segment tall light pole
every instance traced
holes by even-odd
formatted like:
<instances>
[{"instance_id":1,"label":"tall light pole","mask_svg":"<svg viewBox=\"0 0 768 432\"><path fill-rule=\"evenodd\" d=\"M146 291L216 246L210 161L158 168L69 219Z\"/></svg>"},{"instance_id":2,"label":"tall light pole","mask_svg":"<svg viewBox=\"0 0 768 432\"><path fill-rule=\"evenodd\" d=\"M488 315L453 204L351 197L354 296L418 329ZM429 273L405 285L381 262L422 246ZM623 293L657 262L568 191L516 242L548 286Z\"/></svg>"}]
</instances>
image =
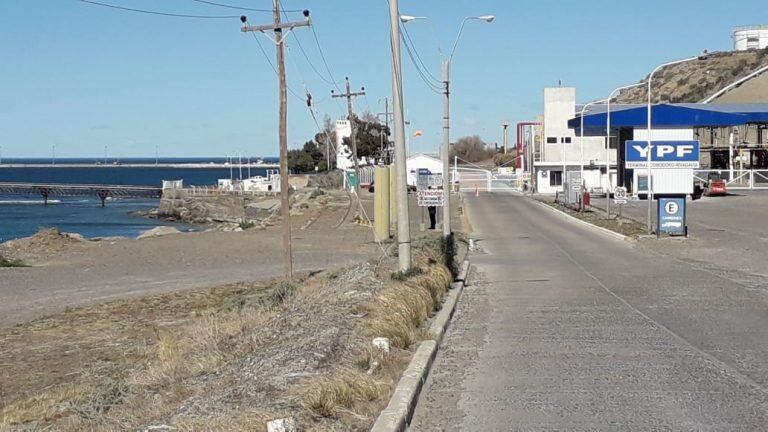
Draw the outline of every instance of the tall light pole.
<instances>
[{"instance_id":1,"label":"tall light pole","mask_svg":"<svg viewBox=\"0 0 768 432\"><path fill-rule=\"evenodd\" d=\"M584 170L584 115L588 107L595 104L602 103L606 102L606 98L601 100L598 100L589 102L583 105L580 116L580 179L583 186L584 182L584 176L583 178Z\"/></svg>"},{"instance_id":2,"label":"tall light pole","mask_svg":"<svg viewBox=\"0 0 768 432\"><path fill-rule=\"evenodd\" d=\"M619 87L613 90L609 95L607 102L606 131L606 172L608 183L608 190L606 193L606 213L610 218L610 191L612 184L610 173L610 154L611 120L611 100L623 90L643 85L643 82L633 84ZM618 155L620 143L618 143L618 136L617 138L617 156L616 160L617 164L617 176L618 174Z\"/></svg>"},{"instance_id":3,"label":"tall light pole","mask_svg":"<svg viewBox=\"0 0 768 432\"><path fill-rule=\"evenodd\" d=\"M653 75L661 69L668 66L681 63L706 58L702 56L696 56L688 58L665 63L656 67L649 76L647 84L647 152L646 151L647 159L647 178L646 182L647 190L647 230L648 234L652 234L653 229L651 220L652 216L653 188L651 164L652 136L651 138L652 124L652 98L651 87Z\"/></svg>"},{"instance_id":4,"label":"tall light pole","mask_svg":"<svg viewBox=\"0 0 768 432\"><path fill-rule=\"evenodd\" d=\"M398 258L400 271L408 271L411 267L410 226L407 181L405 138L405 129L403 111L402 75L401 64L401 55L400 51L401 41L399 22L400 18L398 0L389 0L390 12L390 37L392 60L393 114L395 153L397 211L398 215L397 222Z\"/></svg>"},{"instance_id":5,"label":"tall light pole","mask_svg":"<svg viewBox=\"0 0 768 432\"><path fill-rule=\"evenodd\" d=\"M451 63L464 27L467 21L472 20L478 20L490 23L494 21L495 16L491 15L477 16L465 17L462 22L448 57L443 60L442 65L443 99L443 140L440 154L442 163L444 200L443 211L443 236L447 239L451 234L451 209L450 189L451 185L449 151L450 153L450 71ZM403 15L399 18L405 23L418 19L427 19L424 17L418 17Z\"/></svg>"}]
</instances>

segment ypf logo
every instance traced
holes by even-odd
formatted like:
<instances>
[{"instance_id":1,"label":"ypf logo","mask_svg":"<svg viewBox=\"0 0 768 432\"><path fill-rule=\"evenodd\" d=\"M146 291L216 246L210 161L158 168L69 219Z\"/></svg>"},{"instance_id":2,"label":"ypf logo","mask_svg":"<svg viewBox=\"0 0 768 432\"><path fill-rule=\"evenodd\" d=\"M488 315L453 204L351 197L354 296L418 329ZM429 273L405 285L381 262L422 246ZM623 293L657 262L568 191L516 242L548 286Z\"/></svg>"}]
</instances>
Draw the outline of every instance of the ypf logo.
<instances>
[{"instance_id":1,"label":"ypf logo","mask_svg":"<svg viewBox=\"0 0 768 432\"><path fill-rule=\"evenodd\" d=\"M693 154L695 146L686 144L677 145L660 144L656 145L652 145L655 151L655 158L662 160L667 156L674 155L674 157L682 159L689 155ZM648 145L634 145L633 147L642 158L647 158L648 154Z\"/></svg>"},{"instance_id":2,"label":"ypf logo","mask_svg":"<svg viewBox=\"0 0 768 432\"><path fill-rule=\"evenodd\" d=\"M679 210L679 206L676 202L672 201L665 203L665 210L667 214L672 215L676 215Z\"/></svg>"}]
</instances>

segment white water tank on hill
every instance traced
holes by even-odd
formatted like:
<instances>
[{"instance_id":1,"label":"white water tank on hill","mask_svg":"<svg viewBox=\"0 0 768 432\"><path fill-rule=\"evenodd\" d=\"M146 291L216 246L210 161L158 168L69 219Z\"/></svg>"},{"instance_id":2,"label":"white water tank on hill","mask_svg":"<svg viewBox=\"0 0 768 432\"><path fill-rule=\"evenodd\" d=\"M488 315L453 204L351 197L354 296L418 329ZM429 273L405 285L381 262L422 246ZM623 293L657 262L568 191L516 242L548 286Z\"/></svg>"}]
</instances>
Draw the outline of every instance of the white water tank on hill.
<instances>
[{"instance_id":1,"label":"white water tank on hill","mask_svg":"<svg viewBox=\"0 0 768 432\"><path fill-rule=\"evenodd\" d=\"M742 51L754 49L764 49L768 47L768 25L759 25L755 26L742 26L733 28L734 50L737 51Z\"/></svg>"}]
</instances>

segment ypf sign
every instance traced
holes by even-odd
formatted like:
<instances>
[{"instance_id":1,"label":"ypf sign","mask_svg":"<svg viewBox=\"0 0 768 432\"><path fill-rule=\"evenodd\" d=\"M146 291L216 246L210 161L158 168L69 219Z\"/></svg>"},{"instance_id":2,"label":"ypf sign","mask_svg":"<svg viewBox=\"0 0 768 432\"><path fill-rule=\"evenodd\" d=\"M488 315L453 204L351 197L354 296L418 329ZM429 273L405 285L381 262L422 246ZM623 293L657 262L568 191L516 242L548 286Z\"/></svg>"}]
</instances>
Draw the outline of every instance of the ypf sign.
<instances>
[{"instance_id":1,"label":"ypf sign","mask_svg":"<svg viewBox=\"0 0 768 432\"><path fill-rule=\"evenodd\" d=\"M651 168L699 168L699 141L652 141L650 150L649 150L648 141L626 141L625 147L626 151L625 156L625 167L629 169L644 168L648 168L648 153L650 151L651 161Z\"/></svg>"}]
</instances>

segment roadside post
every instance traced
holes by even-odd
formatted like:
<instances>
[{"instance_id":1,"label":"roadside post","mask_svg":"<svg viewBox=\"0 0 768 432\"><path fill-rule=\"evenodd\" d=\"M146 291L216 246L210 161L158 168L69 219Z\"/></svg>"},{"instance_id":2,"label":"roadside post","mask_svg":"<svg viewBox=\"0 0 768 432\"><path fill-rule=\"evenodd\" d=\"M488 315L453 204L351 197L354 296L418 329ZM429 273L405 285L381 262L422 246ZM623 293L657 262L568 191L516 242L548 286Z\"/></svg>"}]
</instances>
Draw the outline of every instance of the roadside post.
<instances>
[{"instance_id":1,"label":"roadside post","mask_svg":"<svg viewBox=\"0 0 768 432\"><path fill-rule=\"evenodd\" d=\"M428 185L428 180L430 173L429 169L423 168L418 168L417 174L417 192L427 189ZM425 221L425 210L423 205L419 204L419 207L421 207L420 216L421 217L420 222L419 229L422 233L426 230Z\"/></svg>"},{"instance_id":2,"label":"roadside post","mask_svg":"<svg viewBox=\"0 0 768 432\"><path fill-rule=\"evenodd\" d=\"M614 197L613 201L618 207L618 218L621 219L623 211L623 207L627 202L627 188L623 186L618 186L614 188ZM610 217L610 214L607 215Z\"/></svg>"},{"instance_id":3,"label":"roadside post","mask_svg":"<svg viewBox=\"0 0 768 432\"><path fill-rule=\"evenodd\" d=\"M390 206L390 224L393 231L397 230L397 187L397 179L396 172L394 164L389 165L389 174Z\"/></svg>"},{"instance_id":4,"label":"roadside post","mask_svg":"<svg viewBox=\"0 0 768 432\"><path fill-rule=\"evenodd\" d=\"M389 239L390 210L389 183L389 175L390 171L388 167L384 166L376 166L374 172L375 176L374 181L374 224L376 240L380 242Z\"/></svg>"}]
</instances>

